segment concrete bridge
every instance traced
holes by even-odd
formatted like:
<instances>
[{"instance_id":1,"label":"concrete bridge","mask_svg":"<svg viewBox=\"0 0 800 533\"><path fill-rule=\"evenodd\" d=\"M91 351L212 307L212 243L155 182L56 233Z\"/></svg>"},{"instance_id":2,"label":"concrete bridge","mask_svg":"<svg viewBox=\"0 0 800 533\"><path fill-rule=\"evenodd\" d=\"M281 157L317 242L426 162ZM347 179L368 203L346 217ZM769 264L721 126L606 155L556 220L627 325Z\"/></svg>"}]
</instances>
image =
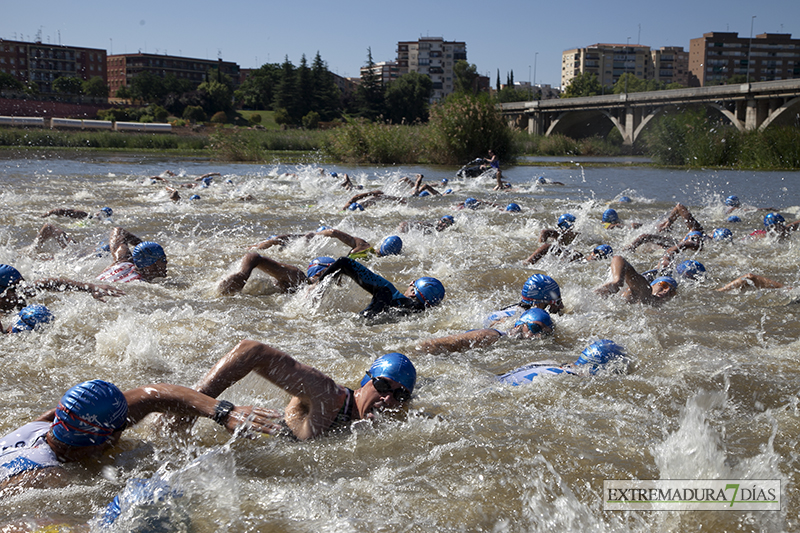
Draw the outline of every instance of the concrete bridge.
<instances>
[{"instance_id":1,"label":"concrete bridge","mask_svg":"<svg viewBox=\"0 0 800 533\"><path fill-rule=\"evenodd\" d=\"M622 134L624 145L632 146L650 122L661 113L674 112L690 106L703 106L716 110L740 131L763 130L773 124L790 125L800 125L800 79L755 83L620 94L511 103L501 104L502 112L512 126L539 135L561 134L574 138L581 138L596 135L605 137L614 127Z\"/></svg>"}]
</instances>

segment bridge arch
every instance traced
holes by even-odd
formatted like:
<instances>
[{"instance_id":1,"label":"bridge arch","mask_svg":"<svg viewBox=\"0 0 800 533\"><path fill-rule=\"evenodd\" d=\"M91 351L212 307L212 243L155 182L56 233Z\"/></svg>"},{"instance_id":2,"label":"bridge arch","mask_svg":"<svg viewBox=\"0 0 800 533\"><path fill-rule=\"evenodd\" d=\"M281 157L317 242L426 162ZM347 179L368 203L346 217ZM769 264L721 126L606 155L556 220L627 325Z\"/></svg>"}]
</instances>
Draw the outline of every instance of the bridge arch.
<instances>
[{"instance_id":1,"label":"bridge arch","mask_svg":"<svg viewBox=\"0 0 800 533\"><path fill-rule=\"evenodd\" d=\"M787 118L793 108L797 106L800 111L800 96L789 100L769 114L769 115L759 127L757 131L764 131L769 125L773 123L788 122Z\"/></svg>"}]
</instances>

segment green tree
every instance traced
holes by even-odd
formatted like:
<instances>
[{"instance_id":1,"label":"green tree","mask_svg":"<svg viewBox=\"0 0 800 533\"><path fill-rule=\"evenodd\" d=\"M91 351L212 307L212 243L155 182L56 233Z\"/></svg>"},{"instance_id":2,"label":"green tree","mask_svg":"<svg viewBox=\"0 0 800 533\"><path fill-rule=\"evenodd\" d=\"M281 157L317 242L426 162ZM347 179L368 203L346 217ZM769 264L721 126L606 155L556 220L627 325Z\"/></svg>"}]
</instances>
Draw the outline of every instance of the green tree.
<instances>
[{"instance_id":1,"label":"green tree","mask_svg":"<svg viewBox=\"0 0 800 533\"><path fill-rule=\"evenodd\" d=\"M107 98L109 94L109 87L98 75L82 82L82 93L91 97Z\"/></svg>"},{"instance_id":2,"label":"green tree","mask_svg":"<svg viewBox=\"0 0 800 533\"><path fill-rule=\"evenodd\" d=\"M150 72L146 71L140 73L132 78L129 84L130 94L133 99L148 103L161 101L165 94L164 84L164 80L160 77Z\"/></svg>"},{"instance_id":3,"label":"green tree","mask_svg":"<svg viewBox=\"0 0 800 533\"><path fill-rule=\"evenodd\" d=\"M215 76L210 79L200 84L197 89L200 93L204 95L205 101L204 108L207 114L212 115L219 111L226 112L232 110L232 102L233 92L228 84L220 81Z\"/></svg>"},{"instance_id":4,"label":"green tree","mask_svg":"<svg viewBox=\"0 0 800 533\"><path fill-rule=\"evenodd\" d=\"M602 93L603 89L602 86L598 80L596 74L592 73L581 73L572 78L562 94L564 98L580 97L587 96L594 96Z\"/></svg>"},{"instance_id":5,"label":"green tree","mask_svg":"<svg viewBox=\"0 0 800 533\"><path fill-rule=\"evenodd\" d=\"M433 83L429 76L415 72L410 72L390 83L385 92L385 102L386 118L396 124L404 122L408 124L418 121L423 122L428 121L428 111L429 103L433 90Z\"/></svg>"},{"instance_id":6,"label":"green tree","mask_svg":"<svg viewBox=\"0 0 800 533\"><path fill-rule=\"evenodd\" d=\"M23 83L16 78L10 74L4 72L0 72L0 90L23 91L24 87Z\"/></svg>"},{"instance_id":7,"label":"green tree","mask_svg":"<svg viewBox=\"0 0 800 533\"><path fill-rule=\"evenodd\" d=\"M313 109L320 115L320 119L324 121L329 121L339 117L341 114L341 101L340 92L334 81L333 76L324 63L318 51L311 66L311 76L313 92Z\"/></svg>"},{"instance_id":8,"label":"green tree","mask_svg":"<svg viewBox=\"0 0 800 533\"><path fill-rule=\"evenodd\" d=\"M368 48L367 62L361 76L361 83L358 88L356 98L358 111L358 115L373 121L383 114L384 110L384 93L381 79L375 71L375 64L372 57L371 48Z\"/></svg>"},{"instance_id":9,"label":"green tree","mask_svg":"<svg viewBox=\"0 0 800 533\"><path fill-rule=\"evenodd\" d=\"M465 60L457 60L453 66L454 82L454 92L476 95L478 92L478 81L480 76L475 65L469 63Z\"/></svg>"},{"instance_id":10,"label":"green tree","mask_svg":"<svg viewBox=\"0 0 800 533\"><path fill-rule=\"evenodd\" d=\"M127 85L123 85L118 88L115 94L116 97L119 98L124 99L128 99L133 97L132 92L128 86Z\"/></svg>"},{"instance_id":11,"label":"green tree","mask_svg":"<svg viewBox=\"0 0 800 533\"><path fill-rule=\"evenodd\" d=\"M281 67L281 76L276 90L273 105L273 109L277 110L282 109L285 113L289 124L300 124L302 116L298 115L296 101L297 81L296 70L293 64L289 60L287 55Z\"/></svg>"},{"instance_id":12,"label":"green tree","mask_svg":"<svg viewBox=\"0 0 800 533\"><path fill-rule=\"evenodd\" d=\"M252 71L248 77L235 92L235 98L245 109L262 110L271 110L276 90L280 81L282 72L280 64L264 64L258 69Z\"/></svg>"},{"instance_id":13,"label":"green tree","mask_svg":"<svg viewBox=\"0 0 800 533\"><path fill-rule=\"evenodd\" d=\"M501 89L501 85L500 78L499 69L497 69L496 86L496 90L498 93Z\"/></svg>"},{"instance_id":14,"label":"green tree","mask_svg":"<svg viewBox=\"0 0 800 533\"><path fill-rule=\"evenodd\" d=\"M61 94L77 95L82 94L82 82L79 78L68 76L61 76L53 81L52 85L55 92Z\"/></svg>"},{"instance_id":15,"label":"green tree","mask_svg":"<svg viewBox=\"0 0 800 533\"><path fill-rule=\"evenodd\" d=\"M305 54L303 54L299 65L296 72L297 78L297 88L295 100L296 113L302 120L309 112L313 110L313 88L312 84L311 71L308 66Z\"/></svg>"},{"instance_id":16,"label":"green tree","mask_svg":"<svg viewBox=\"0 0 800 533\"><path fill-rule=\"evenodd\" d=\"M528 101L532 99L532 95L530 90L526 88L525 89L514 86L506 86L497 93L495 98L498 103L506 103L524 101Z\"/></svg>"}]
</instances>

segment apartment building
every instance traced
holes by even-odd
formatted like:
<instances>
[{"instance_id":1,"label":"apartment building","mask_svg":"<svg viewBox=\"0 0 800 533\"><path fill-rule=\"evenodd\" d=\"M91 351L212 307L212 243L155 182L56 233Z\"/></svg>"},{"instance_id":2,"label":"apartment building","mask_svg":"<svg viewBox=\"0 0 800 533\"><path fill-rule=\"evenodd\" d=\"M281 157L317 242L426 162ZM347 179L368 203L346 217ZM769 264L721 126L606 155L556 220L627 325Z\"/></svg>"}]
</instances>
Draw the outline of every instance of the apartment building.
<instances>
[{"instance_id":1,"label":"apartment building","mask_svg":"<svg viewBox=\"0 0 800 533\"><path fill-rule=\"evenodd\" d=\"M678 83L685 87L689 87L689 53L685 51L683 47L661 47L660 49L651 51L651 55L653 79L667 84L674 83Z\"/></svg>"},{"instance_id":2,"label":"apartment building","mask_svg":"<svg viewBox=\"0 0 800 533\"><path fill-rule=\"evenodd\" d=\"M53 94L52 82L61 76L76 77L82 80L99 77L107 83L106 50L32 42L0 40L0 72L10 74L23 83L33 82L38 86L40 94Z\"/></svg>"},{"instance_id":3,"label":"apartment building","mask_svg":"<svg viewBox=\"0 0 800 533\"><path fill-rule=\"evenodd\" d=\"M455 79L453 68L456 61L461 60L467 60L466 42L445 41L442 37L425 37L415 41L398 42L396 62L399 76L412 72L428 75L433 83L433 92L432 101L438 101L454 92L454 83Z\"/></svg>"},{"instance_id":4,"label":"apartment building","mask_svg":"<svg viewBox=\"0 0 800 533\"><path fill-rule=\"evenodd\" d=\"M690 82L691 86L704 86L724 83L733 76L743 76L750 82L800 78L800 39L792 39L790 34L775 34L765 33L753 37L740 37L734 32L709 32L698 38L690 40L689 58Z\"/></svg>"},{"instance_id":5,"label":"apartment building","mask_svg":"<svg viewBox=\"0 0 800 533\"><path fill-rule=\"evenodd\" d=\"M110 94L114 95L120 87L127 86L134 77L144 72L149 72L157 76L164 78L171 75L179 79L188 79L197 86L204 81L209 70L216 69L232 78L235 87L238 87L240 80L240 68L238 64L231 62L226 62L221 59L215 60L208 60L175 56L141 53L129 54L109 55L107 58L108 82L110 89Z\"/></svg>"},{"instance_id":6,"label":"apartment building","mask_svg":"<svg viewBox=\"0 0 800 533\"><path fill-rule=\"evenodd\" d=\"M652 64L650 47L642 45L616 44L605 44L599 43L583 48L567 50L562 53L562 73L561 80L562 88L567 86L574 77L580 74L594 73L604 87L613 86L622 74L629 73L641 79L652 79Z\"/></svg>"},{"instance_id":7,"label":"apartment building","mask_svg":"<svg viewBox=\"0 0 800 533\"><path fill-rule=\"evenodd\" d=\"M377 78L381 80L382 85L385 86L396 79L400 76L398 63L395 61L383 62L375 63L372 69L373 74L377 76ZM360 71L362 78L369 68L367 67L361 67Z\"/></svg>"}]
</instances>

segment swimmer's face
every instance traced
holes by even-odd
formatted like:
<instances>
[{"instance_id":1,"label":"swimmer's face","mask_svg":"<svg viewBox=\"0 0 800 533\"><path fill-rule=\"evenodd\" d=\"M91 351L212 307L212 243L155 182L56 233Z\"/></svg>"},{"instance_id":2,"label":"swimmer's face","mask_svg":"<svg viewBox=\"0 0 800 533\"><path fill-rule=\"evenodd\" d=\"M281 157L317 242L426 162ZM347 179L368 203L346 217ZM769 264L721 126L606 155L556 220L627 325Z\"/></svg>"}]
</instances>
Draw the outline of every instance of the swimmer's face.
<instances>
[{"instance_id":1,"label":"swimmer's face","mask_svg":"<svg viewBox=\"0 0 800 533\"><path fill-rule=\"evenodd\" d=\"M539 321L534 321L534 324L539 326L538 330L534 325L533 329L529 324L526 323L514 326L508 333L509 336L516 338L528 339L537 338L552 334L552 328Z\"/></svg>"},{"instance_id":2,"label":"swimmer's face","mask_svg":"<svg viewBox=\"0 0 800 533\"><path fill-rule=\"evenodd\" d=\"M16 283L8 287L5 291L0 293L0 311L6 312L11 311L20 306L21 302L21 297L16 292Z\"/></svg>"},{"instance_id":3,"label":"swimmer's face","mask_svg":"<svg viewBox=\"0 0 800 533\"><path fill-rule=\"evenodd\" d=\"M359 413L362 418L374 418L377 413L386 409L397 409L403 405L405 401L398 400L398 396L402 398L410 396L407 389L392 379L383 377L368 381L360 390L361 402L359 402ZM380 392L376 387L376 381L380 382L379 383Z\"/></svg>"},{"instance_id":4,"label":"swimmer's face","mask_svg":"<svg viewBox=\"0 0 800 533\"><path fill-rule=\"evenodd\" d=\"M166 257L163 257L155 263L146 267L140 268L139 270L142 277L147 280L159 278L167 276L167 261Z\"/></svg>"},{"instance_id":5,"label":"swimmer's face","mask_svg":"<svg viewBox=\"0 0 800 533\"><path fill-rule=\"evenodd\" d=\"M661 281L651 286L651 292L654 297L662 299L667 299L672 297L677 293L676 289L672 285L665 281Z\"/></svg>"}]
</instances>

